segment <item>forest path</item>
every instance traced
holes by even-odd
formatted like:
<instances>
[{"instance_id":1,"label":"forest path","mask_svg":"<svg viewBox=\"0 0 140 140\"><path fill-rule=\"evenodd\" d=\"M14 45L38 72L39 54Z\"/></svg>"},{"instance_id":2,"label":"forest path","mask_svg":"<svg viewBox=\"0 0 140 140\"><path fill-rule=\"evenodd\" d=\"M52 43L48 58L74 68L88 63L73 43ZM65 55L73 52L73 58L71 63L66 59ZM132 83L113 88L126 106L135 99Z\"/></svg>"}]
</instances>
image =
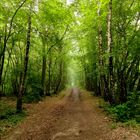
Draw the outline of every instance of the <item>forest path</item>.
<instances>
[{"instance_id":1,"label":"forest path","mask_svg":"<svg viewBox=\"0 0 140 140\"><path fill-rule=\"evenodd\" d=\"M32 111L25 121L20 124L5 137L4 136L3 140L140 140L140 136L139 138L134 132L122 127L119 127L112 129L112 123L109 119L98 106L99 104L99 99L95 97L92 97L89 93L85 91L81 91L76 88L71 89L73 90L68 90L64 92L58 97L47 98L45 101L41 102L38 104L33 106Z\"/></svg>"}]
</instances>

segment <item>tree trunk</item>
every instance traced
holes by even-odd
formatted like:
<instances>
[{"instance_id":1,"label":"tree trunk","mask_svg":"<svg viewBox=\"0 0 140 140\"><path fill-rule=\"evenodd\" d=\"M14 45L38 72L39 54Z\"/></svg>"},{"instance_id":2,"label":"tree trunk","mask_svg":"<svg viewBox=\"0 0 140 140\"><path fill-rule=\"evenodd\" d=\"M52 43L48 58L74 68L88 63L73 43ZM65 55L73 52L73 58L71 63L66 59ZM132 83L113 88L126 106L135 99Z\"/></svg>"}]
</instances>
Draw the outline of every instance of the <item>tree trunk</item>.
<instances>
[{"instance_id":1,"label":"tree trunk","mask_svg":"<svg viewBox=\"0 0 140 140\"><path fill-rule=\"evenodd\" d=\"M41 96L46 95L46 53L44 52L46 52L45 48L45 44L44 39L42 39L43 45L43 50L42 48L43 53L43 57L42 66L42 76L41 81L42 87Z\"/></svg>"},{"instance_id":2,"label":"tree trunk","mask_svg":"<svg viewBox=\"0 0 140 140\"><path fill-rule=\"evenodd\" d=\"M25 89L25 85L27 73L28 64L29 58L29 53L30 45L31 31L31 13L29 16L28 22L28 26L27 39L26 50L24 59L24 63L23 72L21 72L21 79L20 83L18 96L17 99L17 112L21 112L22 110L22 97L24 93Z\"/></svg>"},{"instance_id":3,"label":"tree trunk","mask_svg":"<svg viewBox=\"0 0 140 140\"><path fill-rule=\"evenodd\" d=\"M61 84L62 78L62 76L63 72L62 74L63 66L63 62L61 60L60 64L59 75L57 76L59 76L57 85L55 89L54 93L57 93L59 90Z\"/></svg>"},{"instance_id":4,"label":"tree trunk","mask_svg":"<svg viewBox=\"0 0 140 140\"><path fill-rule=\"evenodd\" d=\"M104 79L105 81L104 76L105 78L104 72L104 68L103 53L104 53L103 50L103 41L102 28L100 19L101 13L101 9L100 11L101 7L101 3L102 5L101 1L99 4L98 13L98 19L99 17L98 23L99 27L98 25L98 41L99 55L99 68L100 76L99 74L100 78L99 76L100 80L99 78L100 88L99 86L100 90L101 93L100 93L102 97L107 98L105 97L106 95L105 90L106 92L105 87L105 83Z\"/></svg>"},{"instance_id":5,"label":"tree trunk","mask_svg":"<svg viewBox=\"0 0 140 140\"><path fill-rule=\"evenodd\" d=\"M113 47L112 32L111 28L112 24L112 0L109 1L109 6L108 19L108 23L107 27L108 33L107 37L109 38L107 38L108 44L109 60L109 97L108 95L109 99L109 102L112 104L116 103L115 102L114 97L115 99L115 89L114 84L115 86L113 76L113 60L112 51Z\"/></svg>"},{"instance_id":6,"label":"tree trunk","mask_svg":"<svg viewBox=\"0 0 140 140\"><path fill-rule=\"evenodd\" d=\"M3 94L3 91L2 86L3 88L2 84L3 82L2 81L3 71L5 58L5 54L7 43L6 38L7 26L6 24L5 31L4 44L2 51L3 52L1 56L0 57L0 96L4 95Z\"/></svg>"},{"instance_id":7,"label":"tree trunk","mask_svg":"<svg viewBox=\"0 0 140 140\"><path fill-rule=\"evenodd\" d=\"M51 54L51 50L50 52L49 57L49 64L48 77L48 91L47 95L50 96L51 94L51 70L52 60L51 56L52 58Z\"/></svg>"},{"instance_id":8,"label":"tree trunk","mask_svg":"<svg viewBox=\"0 0 140 140\"><path fill-rule=\"evenodd\" d=\"M126 80L125 75L121 70L119 78L120 80L119 85L120 83L120 99L119 97L120 103L125 103L127 100L127 93Z\"/></svg>"},{"instance_id":9,"label":"tree trunk","mask_svg":"<svg viewBox=\"0 0 140 140\"><path fill-rule=\"evenodd\" d=\"M100 88L101 96L104 97L104 85L105 87L103 76L103 70L104 72L103 67L103 55L102 57L103 53L102 44L103 46L102 39L102 28L100 24L100 23L99 21L99 25L98 29L99 27L98 36L98 40L99 54L99 64L100 78Z\"/></svg>"}]
</instances>

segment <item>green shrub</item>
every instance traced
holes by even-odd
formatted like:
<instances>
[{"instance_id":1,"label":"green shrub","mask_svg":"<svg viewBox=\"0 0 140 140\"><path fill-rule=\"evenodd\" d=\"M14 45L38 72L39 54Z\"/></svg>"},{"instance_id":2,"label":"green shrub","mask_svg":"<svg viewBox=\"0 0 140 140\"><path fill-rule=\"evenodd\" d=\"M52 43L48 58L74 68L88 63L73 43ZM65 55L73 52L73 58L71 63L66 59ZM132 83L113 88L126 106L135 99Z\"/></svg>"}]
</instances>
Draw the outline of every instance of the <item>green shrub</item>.
<instances>
[{"instance_id":1,"label":"green shrub","mask_svg":"<svg viewBox=\"0 0 140 140\"><path fill-rule=\"evenodd\" d=\"M130 93L129 94L127 104L127 106L129 110L128 109L130 116L129 115L130 118L131 119L135 118L139 123L140 121L140 91L136 91L138 92Z\"/></svg>"},{"instance_id":2,"label":"green shrub","mask_svg":"<svg viewBox=\"0 0 140 140\"><path fill-rule=\"evenodd\" d=\"M3 120L1 119L6 119L10 116L16 113L16 112L15 108L6 107L5 109L4 107L4 110L0 112L0 119Z\"/></svg>"},{"instance_id":3,"label":"green shrub","mask_svg":"<svg viewBox=\"0 0 140 140\"><path fill-rule=\"evenodd\" d=\"M115 118L115 120L123 122L126 122L130 120L137 120L135 121L140 122L140 93L138 90L137 92L129 93L128 97L128 101L125 103L113 106L107 105L109 106L105 106L105 110Z\"/></svg>"},{"instance_id":4,"label":"green shrub","mask_svg":"<svg viewBox=\"0 0 140 140\"><path fill-rule=\"evenodd\" d=\"M136 120L129 120L123 124L126 126L134 127L138 127L139 126Z\"/></svg>"},{"instance_id":5,"label":"green shrub","mask_svg":"<svg viewBox=\"0 0 140 140\"><path fill-rule=\"evenodd\" d=\"M0 119L0 125L1 123L0 128L0 135L8 130L8 128L10 128L16 125L24 119L26 115L24 112L20 113L16 113L14 112L15 113L8 115L10 114L6 114L4 118L2 119Z\"/></svg>"},{"instance_id":6,"label":"green shrub","mask_svg":"<svg viewBox=\"0 0 140 140\"><path fill-rule=\"evenodd\" d=\"M39 92L38 92L33 91L28 93L24 96L23 101L26 103L30 103L37 102L41 100L41 96L40 96Z\"/></svg>"},{"instance_id":7,"label":"green shrub","mask_svg":"<svg viewBox=\"0 0 140 140\"><path fill-rule=\"evenodd\" d=\"M7 122L12 123L10 124L15 125L22 120L23 120L23 119L26 115L27 114L23 112L21 113L15 113L14 115L10 116L7 118Z\"/></svg>"},{"instance_id":8,"label":"green shrub","mask_svg":"<svg viewBox=\"0 0 140 140\"><path fill-rule=\"evenodd\" d=\"M41 100L41 96L40 93L42 89L41 83L38 81L40 81L39 76L40 75L38 75L33 71L29 70L27 83L26 92L23 99L24 102L29 103L37 102Z\"/></svg>"},{"instance_id":9,"label":"green shrub","mask_svg":"<svg viewBox=\"0 0 140 140\"><path fill-rule=\"evenodd\" d=\"M114 118L118 121L124 122L128 120L129 118L128 108L127 108L126 104L119 104L121 105L113 106L114 107L110 106L107 110L111 115L112 113L113 118Z\"/></svg>"}]
</instances>

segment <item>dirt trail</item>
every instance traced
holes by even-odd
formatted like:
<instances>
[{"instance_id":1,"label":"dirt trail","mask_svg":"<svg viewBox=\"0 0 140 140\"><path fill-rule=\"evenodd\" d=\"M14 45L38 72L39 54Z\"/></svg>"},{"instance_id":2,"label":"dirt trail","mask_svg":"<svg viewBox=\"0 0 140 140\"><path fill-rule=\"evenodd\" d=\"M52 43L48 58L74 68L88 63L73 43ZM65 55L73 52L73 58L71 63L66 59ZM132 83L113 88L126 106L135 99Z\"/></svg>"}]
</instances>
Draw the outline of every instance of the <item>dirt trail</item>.
<instances>
[{"instance_id":1,"label":"dirt trail","mask_svg":"<svg viewBox=\"0 0 140 140\"><path fill-rule=\"evenodd\" d=\"M46 100L34 106L32 113L27 119L13 130L10 134L3 138L3 140L140 140L140 138L137 134L132 131L125 128L119 127L118 126L115 130L111 128L112 122L104 114L98 107L98 99L94 97L94 98L90 96L91 95L84 91L81 92L79 89L76 88L71 89L73 90L65 91L66 94L64 98L62 99L54 97Z\"/></svg>"}]
</instances>

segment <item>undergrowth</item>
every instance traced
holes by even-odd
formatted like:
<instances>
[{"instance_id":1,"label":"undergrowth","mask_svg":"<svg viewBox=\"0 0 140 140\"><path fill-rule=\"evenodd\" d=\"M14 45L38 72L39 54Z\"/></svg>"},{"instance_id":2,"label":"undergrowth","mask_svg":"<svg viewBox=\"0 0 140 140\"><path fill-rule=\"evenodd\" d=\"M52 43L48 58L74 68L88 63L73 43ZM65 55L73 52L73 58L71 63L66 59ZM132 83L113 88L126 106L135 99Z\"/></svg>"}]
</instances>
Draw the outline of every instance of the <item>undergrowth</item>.
<instances>
[{"instance_id":1,"label":"undergrowth","mask_svg":"<svg viewBox=\"0 0 140 140\"><path fill-rule=\"evenodd\" d=\"M126 125L136 126L138 124L139 126L140 122L140 92L136 92L134 93L129 93L127 102L125 103L119 104L112 106L108 103L104 102L100 103L100 107L102 107L107 113L107 114L111 115L112 119L118 122L122 122Z\"/></svg>"},{"instance_id":2,"label":"undergrowth","mask_svg":"<svg viewBox=\"0 0 140 140\"><path fill-rule=\"evenodd\" d=\"M0 135L1 135L6 132L11 128L20 122L25 118L26 114L25 112L20 113L16 113L16 111L15 106L11 100L10 102L8 98L7 100L3 100L5 101L1 100L0 103Z\"/></svg>"}]
</instances>

